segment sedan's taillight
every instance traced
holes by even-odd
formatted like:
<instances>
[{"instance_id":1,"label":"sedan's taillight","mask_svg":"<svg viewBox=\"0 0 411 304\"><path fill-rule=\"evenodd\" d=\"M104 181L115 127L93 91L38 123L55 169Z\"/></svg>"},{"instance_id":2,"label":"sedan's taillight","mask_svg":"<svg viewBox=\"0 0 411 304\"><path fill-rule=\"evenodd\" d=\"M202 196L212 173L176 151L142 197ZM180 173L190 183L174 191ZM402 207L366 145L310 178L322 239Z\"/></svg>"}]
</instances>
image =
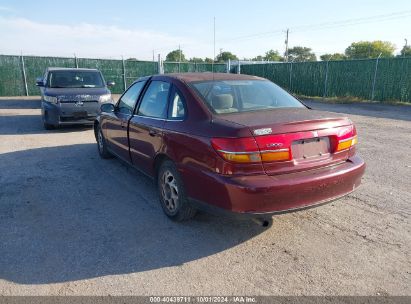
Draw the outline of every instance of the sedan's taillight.
<instances>
[{"instance_id":1,"label":"sedan's taillight","mask_svg":"<svg viewBox=\"0 0 411 304\"><path fill-rule=\"evenodd\" d=\"M305 131L292 133L265 135L253 137L239 138L213 138L211 141L212 146L221 157L229 162L238 163L256 163L260 162L264 163L289 161L293 160L293 147L303 154L308 153L311 157L315 155L321 155L329 153L334 153L348 150L357 144L357 132L354 125L311 131ZM314 146L312 143L313 139L317 139ZM295 147L296 142L300 147ZM304 143L305 139L309 141Z\"/></svg>"},{"instance_id":2,"label":"sedan's taillight","mask_svg":"<svg viewBox=\"0 0 411 304\"><path fill-rule=\"evenodd\" d=\"M342 129L338 135L337 134L338 144L336 148L336 152L338 152L346 150L350 148L358 143L357 133L356 129L354 125L351 126L343 129Z\"/></svg>"},{"instance_id":3,"label":"sedan's taillight","mask_svg":"<svg viewBox=\"0 0 411 304\"><path fill-rule=\"evenodd\" d=\"M254 138L249 137L247 138L213 138L211 141L213 147L217 152L221 156L228 161L239 163L248 163L261 162L261 156L258 147Z\"/></svg>"},{"instance_id":4,"label":"sedan's taillight","mask_svg":"<svg viewBox=\"0 0 411 304\"><path fill-rule=\"evenodd\" d=\"M256 141L253 137L249 137L245 138L213 138L211 141L213 147L221 157L228 161L238 163L252 163L263 162L284 161L292 159L289 147L276 146L271 148L264 149L260 149L261 143ZM257 141L261 141L261 139L257 137Z\"/></svg>"}]
</instances>

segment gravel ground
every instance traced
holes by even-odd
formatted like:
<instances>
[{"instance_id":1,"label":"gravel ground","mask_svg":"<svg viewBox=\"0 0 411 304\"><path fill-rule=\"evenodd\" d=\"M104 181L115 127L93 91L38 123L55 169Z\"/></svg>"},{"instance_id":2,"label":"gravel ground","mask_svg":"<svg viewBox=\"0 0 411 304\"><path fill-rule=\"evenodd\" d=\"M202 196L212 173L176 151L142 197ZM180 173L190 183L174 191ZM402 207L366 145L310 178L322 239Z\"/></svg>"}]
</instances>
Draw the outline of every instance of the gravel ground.
<instances>
[{"instance_id":1,"label":"gravel ground","mask_svg":"<svg viewBox=\"0 0 411 304\"><path fill-rule=\"evenodd\" d=\"M163 215L151 180L115 159L103 160L99 158L92 130L85 127L68 128L52 131L43 130L40 118L39 101L35 99L4 99L0 101L0 295L231 295L235 294L260 295L411 295L410 229L411 197L411 107L399 107L375 105L329 105L316 102L307 102L315 108L345 113L356 123L359 135L359 152L368 164L362 186L355 193L331 204L300 212L276 216L271 227L263 228L252 222L236 221L200 213L192 222L172 223Z\"/></svg>"}]
</instances>

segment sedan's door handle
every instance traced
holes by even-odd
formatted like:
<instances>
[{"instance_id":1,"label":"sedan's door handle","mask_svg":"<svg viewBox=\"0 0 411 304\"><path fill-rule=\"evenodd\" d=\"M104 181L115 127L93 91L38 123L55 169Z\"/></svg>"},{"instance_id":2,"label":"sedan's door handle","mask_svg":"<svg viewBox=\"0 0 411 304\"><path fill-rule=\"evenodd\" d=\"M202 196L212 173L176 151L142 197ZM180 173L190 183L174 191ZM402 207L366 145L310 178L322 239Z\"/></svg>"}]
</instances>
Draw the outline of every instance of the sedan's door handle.
<instances>
[{"instance_id":1,"label":"sedan's door handle","mask_svg":"<svg viewBox=\"0 0 411 304\"><path fill-rule=\"evenodd\" d=\"M126 124L123 120L121 123L121 127L124 128L126 127Z\"/></svg>"},{"instance_id":2,"label":"sedan's door handle","mask_svg":"<svg viewBox=\"0 0 411 304\"><path fill-rule=\"evenodd\" d=\"M158 133L156 130L152 129L149 130L149 135L153 137L157 135Z\"/></svg>"}]
</instances>

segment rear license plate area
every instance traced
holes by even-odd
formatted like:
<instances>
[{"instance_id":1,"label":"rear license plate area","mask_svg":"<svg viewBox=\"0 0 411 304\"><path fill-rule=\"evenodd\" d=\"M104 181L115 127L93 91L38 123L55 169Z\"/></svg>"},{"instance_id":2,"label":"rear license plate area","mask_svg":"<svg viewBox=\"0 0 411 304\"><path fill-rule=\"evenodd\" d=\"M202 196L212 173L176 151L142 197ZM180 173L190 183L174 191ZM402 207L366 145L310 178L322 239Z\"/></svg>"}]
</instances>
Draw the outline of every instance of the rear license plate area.
<instances>
[{"instance_id":1,"label":"rear license plate area","mask_svg":"<svg viewBox=\"0 0 411 304\"><path fill-rule=\"evenodd\" d=\"M301 139L303 140L294 141L291 146L292 153L293 159L301 161L307 160L307 161L315 159L321 159L329 156L330 152L330 142L329 137L317 137L319 138Z\"/></svg>"}]
</instances>

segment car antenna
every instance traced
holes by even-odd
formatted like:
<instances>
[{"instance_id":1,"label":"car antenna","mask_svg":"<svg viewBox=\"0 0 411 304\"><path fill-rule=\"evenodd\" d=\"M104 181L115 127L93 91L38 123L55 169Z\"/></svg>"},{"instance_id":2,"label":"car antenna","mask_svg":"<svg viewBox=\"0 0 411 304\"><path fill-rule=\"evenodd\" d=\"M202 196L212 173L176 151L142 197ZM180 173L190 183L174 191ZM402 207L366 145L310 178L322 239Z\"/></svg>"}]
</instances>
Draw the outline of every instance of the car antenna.
<instances>
[{"instance_id":1,"label":"car antenna","mask_svg":"<svg viewBox=\"0 0 411 304\"><path fill-rule=\"evenodd\" d=\"M213 56L212 67L213 81L214 83L214 64L215 60L216 46L215 48L216 42L216 19L214 15L213 30Z\"/></svg>"}]
</instances>

